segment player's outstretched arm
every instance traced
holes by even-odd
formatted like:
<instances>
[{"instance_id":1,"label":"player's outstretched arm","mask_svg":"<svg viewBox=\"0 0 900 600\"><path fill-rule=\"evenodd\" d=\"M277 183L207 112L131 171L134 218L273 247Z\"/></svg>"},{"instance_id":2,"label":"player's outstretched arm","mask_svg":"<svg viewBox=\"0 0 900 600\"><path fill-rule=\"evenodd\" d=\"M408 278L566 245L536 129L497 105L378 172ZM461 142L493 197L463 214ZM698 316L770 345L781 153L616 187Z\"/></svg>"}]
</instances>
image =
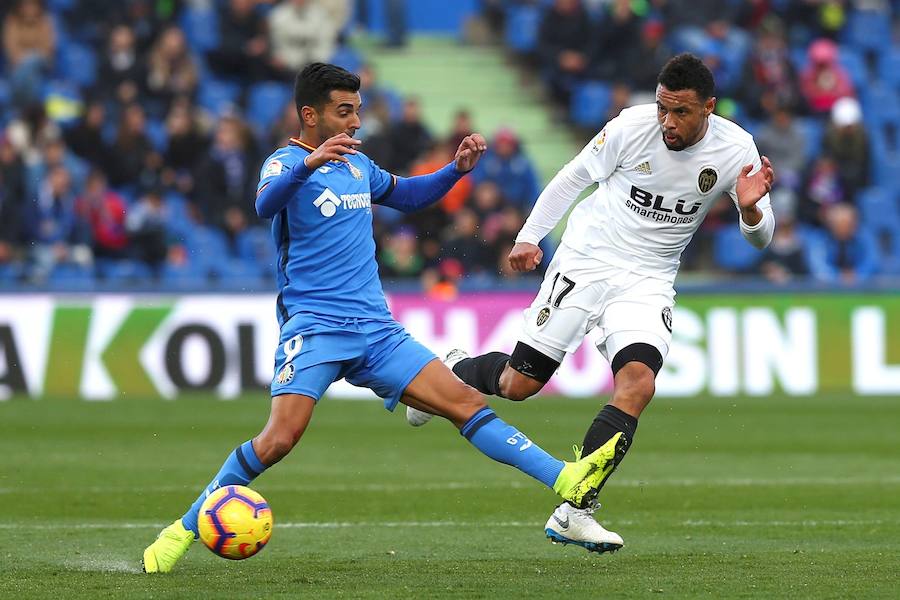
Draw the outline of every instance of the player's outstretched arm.
<instances>
[{"instance_id":1,"label":"player's outstretched arm","mask_svg":"<svg viewBox=\"0 0 900 600\"><path fill-rule=\"evenodd\" d=\"M356 154L355 146L359 145L361 141L350 137L345 133L341 133L325 141L314 151L289 169L265 185L258 191L255 204L257 213L261 218L271 218L284 208L288 202L308 179L314 170L332 160L348 162L344 154Z\"/></svg>"},{"instance_id":2,"label":"player's outstretched arm","mask_svg":"<svg viewBox=\"0 0 900 600\"><path fill-rule=\"evenodd\" d=\"M473 134L463 139L452 162L434 173L409 178L395 177L395 185L389 193L375 202L407 213L427 207L441 199L455 185L457 181L474 168L487 147L485 140L480 134Z\"/></svg>"},{"instance_id":3,"label":"player's outstretched arm","mask_svg":"<svg viewBox=\"0 0 900 600\"><path fill-rule=\"evenodd\" d=\"M543 255L538 246L539 242L556 226L584 189L588 187L594 180L581 160L580 155L570 162L553 178L540 195L522 229L516 237L516 243L509 256L511 267L517 271L533 270L539 263Z\"/></svg>"}]
</instances>

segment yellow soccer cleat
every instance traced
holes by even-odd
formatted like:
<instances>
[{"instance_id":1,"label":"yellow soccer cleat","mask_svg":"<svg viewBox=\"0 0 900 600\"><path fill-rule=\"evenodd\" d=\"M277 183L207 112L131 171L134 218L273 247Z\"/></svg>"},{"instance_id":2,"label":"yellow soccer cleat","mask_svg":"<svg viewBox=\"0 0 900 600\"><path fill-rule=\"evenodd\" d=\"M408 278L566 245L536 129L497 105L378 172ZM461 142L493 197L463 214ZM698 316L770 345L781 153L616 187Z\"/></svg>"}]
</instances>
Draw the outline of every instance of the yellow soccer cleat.
<instances>
[{"instance_id":1,"label":"yellow soccer cleat","mask_svg":"<svg viewBox=\"0 0 900 600\"><path fill-rule=\"evenodd\" d=\"M576 450L576 462L566 462L555 483L553 489L563 498L577 507L585 507L595 498L597 493L623 456L627 447L627 440L620 431L599 448L586 457L580 457L580 452Z\"/></svg>"},{"instance_id":2,"label":"yellow soccer cleat","mask_svg":"<svg viewBox=\"0 0 900 600\"><path fill-rule=\"evenodd\" d=\"M161 531L156 540L144 550L142 562L143 571L147 573L167 572L171 571L177 561L186 553L194 539L194 534L183 526L180 518Z\"/></svg>"}]
</instances>

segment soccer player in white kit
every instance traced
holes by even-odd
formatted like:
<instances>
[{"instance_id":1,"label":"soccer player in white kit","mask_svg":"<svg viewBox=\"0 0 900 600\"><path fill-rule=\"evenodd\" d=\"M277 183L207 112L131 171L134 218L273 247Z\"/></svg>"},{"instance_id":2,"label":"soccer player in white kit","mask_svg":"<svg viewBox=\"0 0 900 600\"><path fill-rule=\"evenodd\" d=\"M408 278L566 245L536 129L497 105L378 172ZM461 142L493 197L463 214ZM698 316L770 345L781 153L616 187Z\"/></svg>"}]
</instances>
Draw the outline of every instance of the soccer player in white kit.
<instances>
[{"instance_id":1,"label":"soccer player in white kit","mask_svg":"<svg viewBox=\"0 0 900 600\"><path fill-rule=\"evenodd\" d=\"M599 188L572 211L564 234L533 304L524 312L523 331L511 356L497 351L470 359L463 351L452 351L445 360L462 380L480 391L519 401L534 395L546 384L567 354L576 350L589 330L599 330L597 347L610 363L614 376L613 395L588 428L581 453L588 454L617 436L617 466L633 441L639 416L655 394L655 380L671 343L674 284L682 252L714 203L727 194L740 214L739 227L747 241L761 250L772 240L775 222L768 195L775 174L767 157L760 157L751 135L732 122L713 114L715 104L713 75L700 59L688 53L672 57L659 74L655 103L625 108L545 187L508 256L513 270L534 270L543 258L537 243L551 231L583 190L596 181ZM623 545L622 537L601 527L592 517L596 504L595 496L578 507L565 502L557 507L544 528L553 542L572 543L597 552L616 550ZM407 418L412 425L423 425L431 415L409 408Z\"/></svg>"}]
</instances>

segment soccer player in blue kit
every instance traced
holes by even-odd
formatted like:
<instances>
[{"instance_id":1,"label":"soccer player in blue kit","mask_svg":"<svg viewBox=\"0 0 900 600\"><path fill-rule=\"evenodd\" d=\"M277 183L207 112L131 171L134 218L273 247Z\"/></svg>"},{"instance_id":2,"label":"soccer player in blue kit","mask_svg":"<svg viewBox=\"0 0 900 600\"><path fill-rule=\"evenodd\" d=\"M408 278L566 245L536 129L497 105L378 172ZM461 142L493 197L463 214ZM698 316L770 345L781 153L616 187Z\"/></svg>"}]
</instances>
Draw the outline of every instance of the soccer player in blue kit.
<instances>
[{"instance_id":1,"label":"soccer player in blue kit","mask_svg":"<svg viewBox=\"0 0 900 600\"><path fill-rule=\"evenodd\" d=\"M144 572L169 572L197 537L198 511L206 496L221 485L247 484L290 452L306 429L317 402L330 384L342 378L356 385L368 387L384 399L385 408L392 411L398 402L449 419L472 445L492 459L510 465L550 487L566 500L578 502L595 491L614 466L615 439L577 462L565 462L552 457L513 426L506 424L487 406L481 394L455 376L434 354L412 338L389 312L378 275L372 227L372 203L409 212L437 202L466 173L473 168L487 147L484 138L476 133L463 139L452 162L436 172L406 179L385 172L356 148L361 143L353 137L360 126L359 77L335 65L312 63L297 76L294 97L301 123L301 135L272 154L263 165L255 203L259 216L273 219L272 232L278 251L278 278L277 317L282 330L275 355L275 374L271 386L272 403L268 422L258 435L238 446L185 514L163 530L142 556Z\"/></svg>"}]
</instances>

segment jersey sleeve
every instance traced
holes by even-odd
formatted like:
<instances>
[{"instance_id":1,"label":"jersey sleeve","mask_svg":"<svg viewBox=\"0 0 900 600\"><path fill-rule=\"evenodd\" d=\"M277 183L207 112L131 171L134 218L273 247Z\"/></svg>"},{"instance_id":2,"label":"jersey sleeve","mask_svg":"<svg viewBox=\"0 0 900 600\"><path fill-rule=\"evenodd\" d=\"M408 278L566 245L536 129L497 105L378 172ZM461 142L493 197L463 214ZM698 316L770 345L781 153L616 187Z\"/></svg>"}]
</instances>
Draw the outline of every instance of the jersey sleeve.
<instances>
[{"instance_id":1,"label":"jersey sleeve","mask_svg":"<svg viewBox=\"0 0 900 600\"><path fill-rule=\"evenodd\" d=\"M768 246L774 234L775 220L769 194L765 194L756 204L757 208L762 212L763 218L755 225L747 225L740 217L739 222L740 230L744 238L755 247L759 249ZM760 156L755 143L751 143L739 167L749 164L753 165L749 175L757 173L762 167ZM736 209L740 212L736 188L737 180L736 177L728 192Z\"/></svg>"},{"instance_id":2,"label":"jersey sleeve","mask_svg":"<svg viewBox=\"0 0 900 600\"><path fill-rule=\"evenodd\" d=\"M370 158L366 157L369 163L370 173L370 188L371 198L373 203L379 203L389 195L393 190L396 183L395 177L390 173L380 167L373 161Z\"/></svg>"},{"instance_id":3,"label":"jersey sleeve","mask_svg":"<svg viewBox=\"0 0 900 600\"><path fill-rule=\"evenodd\" d=\"M257 193L266 185L274 179L284 173L290 170L302 158L299 154L294 152L290 152L284 149L280 149L269 156L263 164L260 171L260 179L257 188Z\"/></svg>"},{"instance_id":4,"label":"jersey sleeve","mask_svg":"<svg viewBox=\"0 0 900 600\"><path fill-rule=\"evenodd\" d=\"M624 131L622 125L621 117L616 117L608 122L604 128L585 146L575 160L582 164L595 182L599 182L608 178L622 163L622 155Z\"/></svg>"}]
</instances>

